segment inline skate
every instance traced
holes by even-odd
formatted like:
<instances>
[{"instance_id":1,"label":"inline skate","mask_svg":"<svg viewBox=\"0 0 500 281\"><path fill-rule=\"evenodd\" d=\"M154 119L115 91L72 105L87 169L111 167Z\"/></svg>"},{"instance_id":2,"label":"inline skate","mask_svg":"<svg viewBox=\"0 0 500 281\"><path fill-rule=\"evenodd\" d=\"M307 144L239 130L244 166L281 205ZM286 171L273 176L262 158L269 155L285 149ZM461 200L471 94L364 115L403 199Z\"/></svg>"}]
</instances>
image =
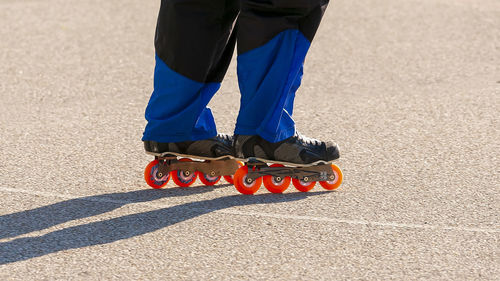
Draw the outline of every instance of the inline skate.
<instances>
[{"instance_id":1,"label":"inline skate","mask_svg":"<svg viewBox=\"0 0 500 281\"><path fill-rule=\"evenodd\" d=\"M271 143L256 135L252 136L238 135L234 137L233 152L234 158L246 164L239 168L234 175L234 185L241 194L253 194L258 191L263 182L266 189L273 193L283 193L292 182L296 189L302 192L306 192L312 189L318 180L322 187L328 190L333 190L339 187L343 179L342 173L338 166L331 163L339 157L339 150L337 145L331 142L325 142L305 137L297 132L294 136L277 143Z\"/></svg>"},{"instance_id":2,"label":"inline skate","mask_svg":"<svg viewBox=\"0 0 500 281\"><path fill-rule=\"evenodd\" d=\"M171 178L178 187L187 187L191 185L199 178L202 183L208 186L212 186L219 182L222 175L229 183L233 184L233 176L237 170L242 164L234 160L231 154L232 146L232 138L227 135L220 134L210 139L195 141L188 141L173 143L162 143L154 141L144 141L144 146L147 153L154 156L156 159L149 163L144 172L145 181L153 188L158 189L164 187Z\"/></svg>"}]
</instances>

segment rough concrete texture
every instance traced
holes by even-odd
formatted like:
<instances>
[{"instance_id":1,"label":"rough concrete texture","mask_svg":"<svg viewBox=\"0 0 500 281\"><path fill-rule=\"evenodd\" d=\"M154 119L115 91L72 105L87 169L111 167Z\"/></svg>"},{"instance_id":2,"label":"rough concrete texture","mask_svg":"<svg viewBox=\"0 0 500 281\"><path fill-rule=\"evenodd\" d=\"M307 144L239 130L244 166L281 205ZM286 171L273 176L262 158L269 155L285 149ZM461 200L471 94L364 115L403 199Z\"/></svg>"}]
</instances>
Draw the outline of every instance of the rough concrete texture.
<instances>
[{"instance_id":1,"label":"rough concrete texture","mask_svg":"<svg viewBox=\"0 0 500 281\"><path fill-rule=\"evenodd\" d=\"M358 279L381 280L500 280L500 172L498 167L500 146L500 2L496 0L336 0L331 3L308 57L303 84L297 95L295 117L299 131L310 137L334 140L340 144L345 182L336 192L324 191L319 185L307 195L291 188L282 195L269 194L263 187L255 196L241 196L230 184L205 187L198 181L194 187L152 190L145 184L142 173L151 158L144 154L140 140L145 123L143 113L151 91L154 60L153 37L159 1L98 0L0 0L0 280L345 280ZM234 62L222 87L211 103L220 132L232 132L240 102Z\"/></svg>"}]
</instances>

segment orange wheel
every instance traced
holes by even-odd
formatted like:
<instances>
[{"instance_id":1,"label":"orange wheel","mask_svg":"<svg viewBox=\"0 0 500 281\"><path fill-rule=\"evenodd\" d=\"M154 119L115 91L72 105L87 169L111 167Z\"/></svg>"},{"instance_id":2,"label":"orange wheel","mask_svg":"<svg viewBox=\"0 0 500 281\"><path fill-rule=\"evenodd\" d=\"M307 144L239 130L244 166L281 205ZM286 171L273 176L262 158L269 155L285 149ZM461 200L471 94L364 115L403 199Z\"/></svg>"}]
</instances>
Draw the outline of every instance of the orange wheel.
<instances>
[{"instance_id":1,"label":"orange wheel","mask_svg":"<svg viewBox=\"0 0 500 281\"><path fill-rule=\"evenodd\" d=\"M333 164L331 165L333 173L333 174L335 178L331 180L327 181L321 181L320 183L322 187L328 190L333 190L338 188L342 182L343 180L343 176L342 172L339 167Z\"/></svg>"},{"instance_id":2,"label":"orange wheel","mask_svg":"<svg viewBox=\"0 0 500 281\"><path fill-rule=\"evenodd\" d=\"M276 177L271 175L267 175L263 177L263 183L267 190L273 193L282 193L289 187L291 179L290 177ZM279 164L274 164L269 167L284 167L283 165Z\"/></svg>"},{"instance_id":3,"label":"orange wheel","mask_svg":"<svg viewBox=\"0 0 500 281\"><path fill-rule=\"evenodd\" d=\"M262 178L260 177L253 181L249 181L249 179L247 179L248 171L248 166L244 166L239 168L236 172L234 176L234 184L236 188L240 193L250 195L256 193L260 187L262 183Z\"/></svg>"},{"instance_id":4,"label":"orange wheel","mask_svg":"<svg viewBox=\"0 0 500 281\"><path fill-rule=\"evenodd\" d=\"M234 182L233 175L225 175L224 178L228 183L233 184L234 184ZM243 166L243 163L239 161L237 161L237 162L240 168L241 167Z\"/></svg>"},{"instance_id":5,"label":"orange wheel","mask_svg":"<svg viewBox=\"0 0 500 281\"><path fill-rule=\"evenodd\" d=\"M197 171L198 177L203 184L207 186L211 186L215 185L219 181L221 177L219 176L213 176L207 175L203 173Z\"/></svg>"},{"instance_id":6,"label":"orange wheel","mask_svg":"<svg viewBox=\"0 0 500 281\"><path fill-rule=\"evenodd\" d=\"M172 180L180 187L188 187L194 183L196 181L197 173L195 172L189 171L175 170L171 172ZM190 159L185 158L178 160L182 162L188 162L193 160Z\"/></svg>"},{"instance_id":7,"label":"orange wheel","mask_svg":"<svg viewBox=\"0 0 500 281\"><path fill-rule=\"evenodd\" d=\"M226 181L231 184L234 184L233 176L225 175L227 176L223 176Z\"/></svg>"},{"instance_id":8,"label":"orange wheel","mask_svg":"<svg viewBox=\"0 0 500 281\"><path fill-rule=\"evenodd\" d=\"M300 180L294 178L293 180L292 178L292 182L296 189L302 192L306 192L310 191L314 187L316 183L315 181L307 182Z\"/></svg>"},{"instance_id":9,"label":"orange wheel","mask_svg":"<svg viewBox=\"0 0 500 281\"><path fill-rule=\"evenodd\" d=\"M159 165L159 161L158 160L154 160L147 165L144 172L144 178L148 185L155 189L159 189L165 186L168 182L170 178L169 174L167 174L159 178L158 178L157 174Z\"/></svg>"}]
</instances>

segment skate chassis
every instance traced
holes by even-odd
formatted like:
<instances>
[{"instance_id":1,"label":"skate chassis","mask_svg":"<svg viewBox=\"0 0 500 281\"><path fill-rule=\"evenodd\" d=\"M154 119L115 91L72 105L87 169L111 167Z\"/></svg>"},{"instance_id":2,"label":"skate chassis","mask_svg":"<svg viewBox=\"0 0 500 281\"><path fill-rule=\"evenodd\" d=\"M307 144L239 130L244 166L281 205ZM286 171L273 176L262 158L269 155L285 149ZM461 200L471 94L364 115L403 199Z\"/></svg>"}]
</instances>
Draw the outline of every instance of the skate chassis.
<instances>
[{"instance_id":1,"label":"skate chassis","mask_svg":"<svg viewBox=\"0 0 500 281\"><path fill-rule=\"evenodd\" d=\"M212 186L219 182L220 178L224 177L227 182L234 185L241 194L253 194L258 191L262 183L271 193L283 193L292 182L296 189L302 192L306 192L312 189L318 181L324 189L333 190L339 187L343 179L342 171L332 162L320 161L305 165L262 159L253 157L242 159L231 156L225 156L217 158L212 158L173 153L166 153L162 154L148 153L155 156L155 160L149 163L144 172L146 182L153 188L163 188L171 178L180 187L187 187L193 184L198 177L202 183L208 186Z\"/></svg>"}]
</instances>

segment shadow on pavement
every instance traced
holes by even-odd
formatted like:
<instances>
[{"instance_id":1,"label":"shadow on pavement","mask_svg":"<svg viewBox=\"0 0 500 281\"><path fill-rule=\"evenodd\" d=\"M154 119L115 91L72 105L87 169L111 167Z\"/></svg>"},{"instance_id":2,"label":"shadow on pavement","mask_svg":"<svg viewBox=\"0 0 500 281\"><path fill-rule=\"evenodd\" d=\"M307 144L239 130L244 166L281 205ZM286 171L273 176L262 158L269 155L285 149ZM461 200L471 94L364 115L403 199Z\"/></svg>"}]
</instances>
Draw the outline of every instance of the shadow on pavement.
<instances>
[{"instance_id":1,"label":"shadow on pavement","mask_svg":"<svg viewBox=\"0 0 500 281\"><path fill-rule=\"evenodd\" d=\"M215 187L190 187L181 189L175 188L156 190L151 189L120 193L112 193L78 198L60 202L53 204L30 210L23 211L11 214L0 216L0 239L15 237L24 234L45 229L56 225L70 221L93 216L109 212L128 204L151 201L162 198L188 196L213 191Z\"/></svg>"},{"instance_id":2,"label":"shadow on pavement","mask_svg":"<svg viewBox=\"0 0 500 281\"><path fill-rule=\"evenodd\" d=\"M188 203L156 210L123 216L116 218L70 227L40 236L15 239L11 241L0 243L0 265L29 259L65 250L110 243L152 232L211 212L236 206L277 203L301 200L314 195L324 194L326 192L311 192L309 193L266 194L250 196L236 195ZM31 210L0 216L0 230L8 230L7 236L2 233L2 238L15 236L50 227L65 222L93 216L114 210L126 204L151 201L156 199L191 195L210 191L214 189L209 187L195 187L191 188L176 188L160 190L144 190L122 193L116 193L92 196L69 200Z\"/></svg>"}]
</instances>

